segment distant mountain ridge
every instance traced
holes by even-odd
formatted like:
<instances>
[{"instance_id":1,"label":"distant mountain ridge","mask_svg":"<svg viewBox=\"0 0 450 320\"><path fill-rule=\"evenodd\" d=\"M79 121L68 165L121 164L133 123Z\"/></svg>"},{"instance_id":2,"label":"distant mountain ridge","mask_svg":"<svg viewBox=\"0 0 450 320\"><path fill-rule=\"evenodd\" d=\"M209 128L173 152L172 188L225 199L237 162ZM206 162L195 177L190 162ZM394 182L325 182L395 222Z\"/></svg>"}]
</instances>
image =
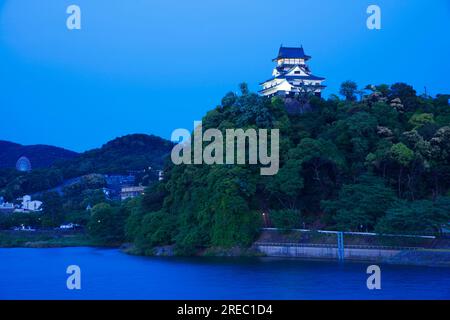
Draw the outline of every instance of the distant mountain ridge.
<instances>
[{"instance_id":1,"label":"distant mountain ridge","mask_svg":"<svg viewBox=\"0 0 450 320\"><path fill-rule=\"evenodd\" d=\"M159 167L163 166L164 159L171 150L173 143L158 136L143 134L131 134L118 137L106 143L99 148L93 149L80 153L54 146L37 144L38 145L23 145L8 141L0 140L0 168L15 168L17 160L24 155L31 161L32 169L58 167L63 167L84 171L85 173L98 172L110 173L124 170L138 170L143 169L143 163L150 163Z\"/></svg>"},{"instance_id":2,"label":"distant mountain ridge","mask_svg":"<svg viewBox=\"0 0 450 320\"><path fill-rule=\"evenodd\" d=\"M36 144L38 145L23 145L7 141L0 140L0 168L14 168L18 159L23 156L27 157L30 161L33 169L48 168L60 160L66 160L73 159L79 156L79 153L62 148L48 145Z\"/></svg>"},{"instance_id":3,"label":"distant mountain ridge","mask_svg":"<svg viewBox=\"0 0 450 320\"><path fill-rule=\"evenodd\" d=\"M79 155L79 157L58 163L55 167L59 167L66 178L79 176L90 173L113 174L123 174L135 170L142 170L150 166L160 169L164 166L165 159L170 153L173 146L172 142L157 136L144 134L130 134L110 140L100 148L89 150Z\"/></svg>"},{"instance_id":4,"label":"distant mountain ridge","mask_svg":"<svg viewBox=\"0 0 450 320\"><path fill-rule=\"evenodd\" d=\"M150 167L154 170L162 170L174 144L170 141L157 136L144 134L129 134L109 141L99 148L90 150L82 153L77 153L57 147L39 145L27 146L5 141L0 141L0 170L0 189L0 193L12 199L25 194L30 194L54 188L62 184L67 180L91 174L112 175L116 174L123 175L129 174L144 175L144 171ZM41 168L43 170L33 170L27 174L14 170L16 162L22 155L29 158L33 169Z\"/></svg>"}]
</instances>

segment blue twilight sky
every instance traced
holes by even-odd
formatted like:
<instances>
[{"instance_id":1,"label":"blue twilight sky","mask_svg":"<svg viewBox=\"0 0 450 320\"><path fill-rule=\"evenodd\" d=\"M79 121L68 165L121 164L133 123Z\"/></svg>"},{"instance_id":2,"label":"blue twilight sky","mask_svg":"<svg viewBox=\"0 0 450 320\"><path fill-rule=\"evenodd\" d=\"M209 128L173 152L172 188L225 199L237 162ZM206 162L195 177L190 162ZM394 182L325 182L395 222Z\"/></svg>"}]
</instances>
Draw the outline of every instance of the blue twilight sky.
<instances>
[{"instance_id":1,"label":"blue twilight sky","mask_svg":"<svg viewBox=\"0 0 450 320\"><path fill-rule=\"evenodd\" d=\"M167 138L175 128L192 128L194 120L200 120L206 111L216 106L224 94L231 90L236 91L238 83L246 81L252 90L258 90L258 83L270 77L273 59L281 43L292 46L303 44L307 54L312 55L311 66L314 73L327 78L325 94L336 93L341 82L351 79L361 85L402 81L412 84L421 93L425 85L431 94L450 92L450 0L420 0L276 0L189 0L0 0L0 139L26 144L45 143L80 151L99 146L114 137L131 133L152 133ZM366 29L366 8L371 4L380 5L382 12L382 30L376 31ZM82 14L82 30L69 31L66 27L66 8L71 4L80 5Z\"/></svg>"}]
</instances>

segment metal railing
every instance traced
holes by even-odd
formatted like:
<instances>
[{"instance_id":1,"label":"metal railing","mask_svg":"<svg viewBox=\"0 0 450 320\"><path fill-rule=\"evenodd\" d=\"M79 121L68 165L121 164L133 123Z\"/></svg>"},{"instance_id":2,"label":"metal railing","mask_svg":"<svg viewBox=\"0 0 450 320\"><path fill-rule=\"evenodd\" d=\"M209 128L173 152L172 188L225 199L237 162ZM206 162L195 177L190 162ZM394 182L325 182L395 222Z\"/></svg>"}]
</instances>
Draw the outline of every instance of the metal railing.
<instances>
[{"instance_id":1,"label":"metal railing","mask_svg":"<svg viewBox=\"0 0 450 320\"><path fill-rule=\"evenodd\" d=\"M294 243L272 242L255 242L253 246L273 246L296 247L304 247L327 248L331 248L338 249L338 244L318 244L298 243ZM345 245L345 249L362 249L385 250L420 250L425 249L422 247L408 247L386 246L364 245Z\"/></svg>"},{"instance_id":2,"label":"metal railing","mask_svg":"<svg viewBox=\"0 0 450 320\"><path fill-rule=\"evenodd\" d=\"M384 234L368 232L343 232L344 235L354 235L373 236L394 237L402 237L415 238L432 239L436 239L436 236L428 235L422 235L400 234ZM315 232L327 234L336 234L340 232L340 231L319 230L303 229L291 229L287 231L311 232ZM262 230L273 231L282 231L282 229L276 228L262 228Z\"/></svg>"}]
</instances>

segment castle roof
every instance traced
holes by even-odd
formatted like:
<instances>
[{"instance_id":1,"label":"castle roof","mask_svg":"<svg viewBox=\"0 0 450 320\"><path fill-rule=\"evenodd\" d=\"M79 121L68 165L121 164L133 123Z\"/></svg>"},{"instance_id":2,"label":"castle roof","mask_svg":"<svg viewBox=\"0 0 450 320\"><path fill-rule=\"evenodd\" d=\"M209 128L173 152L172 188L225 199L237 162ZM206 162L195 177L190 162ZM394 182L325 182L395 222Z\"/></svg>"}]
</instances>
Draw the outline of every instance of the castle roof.
<instances>
[{"instance_id":1,"label":"castle roof","mask_svg":"<svg viewBox=\"0 0 450 320\"><path fill-rule=\"evenodd\" d=\"M301 75L289 76L283 75L280 75L273 77L259 84L267 83L265 82L271 81L277 79L285 79L289 81L298 80L316 80L320 81L321 80L325 80L325 78L312 75Z\"/></svg>"},{"instance_id":2,"label":"castle roof","mask_svg":"<svg viewBox=\"0 0 450 320\"><path fill-rule=\"evenodd\" d=\"M292 59L295 58L299 59L303 59L307 60L311 58L311 57L305 54L304 51L303 47L285 47L281 46L279 49L278 56L272 60L275 60L288 58Z\"/></svg>"},{"instance_id":3,"label":"castle roof","mask_svg":"<svg viewBox=\"0 0 450 320\"><path fill-rule=\"evenodd\" d=\"M322 89L326 88L326 86L321 84L311 84L297 83L293 81L287 80L288 83L294 88L302 90L303 89L306 87L313 88L318 88ZM279 87L279 83L278 85L272 86L268 88L264 88L258 91L260 93L262 93L266 91L271 90L275 87Z\"/></svg>"}]
</instances>

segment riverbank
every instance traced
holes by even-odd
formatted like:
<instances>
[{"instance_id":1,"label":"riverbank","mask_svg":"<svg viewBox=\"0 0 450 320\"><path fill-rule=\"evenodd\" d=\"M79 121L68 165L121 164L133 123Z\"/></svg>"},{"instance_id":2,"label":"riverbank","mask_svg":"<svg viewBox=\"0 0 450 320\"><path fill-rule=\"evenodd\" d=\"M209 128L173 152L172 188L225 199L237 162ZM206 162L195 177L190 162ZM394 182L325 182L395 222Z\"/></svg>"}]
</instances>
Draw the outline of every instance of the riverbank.
<instances>
[{"instance_id":1,"label":"riverbank","mask_svg":"<svg viewBox=\"0 0 450 320\"><path fill-rule=\"evenodd\" d=\"M344 240L344 261L354 261L403 265L428 266L450 267L450 239L439 240L426 238L384 237L373 237L358 235L345 235ZM284 232L272 230L263 230L256 242L249 248L236 247L228 248L215 247L202 249L197 252L196 256L213 257L253 257L262 256L282 258L293 258L305 260L323 260L336 261L340 257L337 246L336 235L323 233L294 231ZM60 230L40 230L36 231L0 231L0 248L42 248L75 247L110 247L119 248L122 252L132 255L143 255L136 251L133 244L106 244L92 239L84 231ZM174 246L154 247L153 256L176 256Z\"/></svg>"},{"instance_id":2,"label":"riverbank","mask_svg":"<svg viewBox=\"0 0 450 320\"><path fill-rule=\"evenodd\" d=\"M419 249L421 248L402 249L375 247L360 247L358 248L352 247L344 249L344 261L350 261L391 264L402 265L440 267L450 267L450 250L446 249L439 250L433 249ZM315 246L296 244L284 244L256 243L255 246L258 252L268 257L287 258L293 258L305 260L319 260L338 261L338 249L335 247L319 245Z\"/></svg>"},{"instance_id":3,"label":"riverbank","mask_svg":"<svg viewBox=\"0 0 450 320\"><path fill-rule=\"evenodd\" d=\"M270 257L293 258L308 260L334 260L355 261L377 263L383 263L403 265L450 267L450 239L440 239L429 237L384 236L364 234L345 234L342 247L340 253L336 234L313 232L308 232L297 230L284 232L277 230L264 230L252 247L259 252Z\"/></svg>"},{"instance_id":4,"label":"riverbank","mask_svg":"<svg viewBox=\"0 0 450 320\"><path fill-rule=\"evenodd\" d=\"M116 247L119 245L106 245L91 238L82 231L70 231L48 230L26 231L11 231L0 231L0 248L46 248L69 247Z\"/></svg>"}]
</instances>

